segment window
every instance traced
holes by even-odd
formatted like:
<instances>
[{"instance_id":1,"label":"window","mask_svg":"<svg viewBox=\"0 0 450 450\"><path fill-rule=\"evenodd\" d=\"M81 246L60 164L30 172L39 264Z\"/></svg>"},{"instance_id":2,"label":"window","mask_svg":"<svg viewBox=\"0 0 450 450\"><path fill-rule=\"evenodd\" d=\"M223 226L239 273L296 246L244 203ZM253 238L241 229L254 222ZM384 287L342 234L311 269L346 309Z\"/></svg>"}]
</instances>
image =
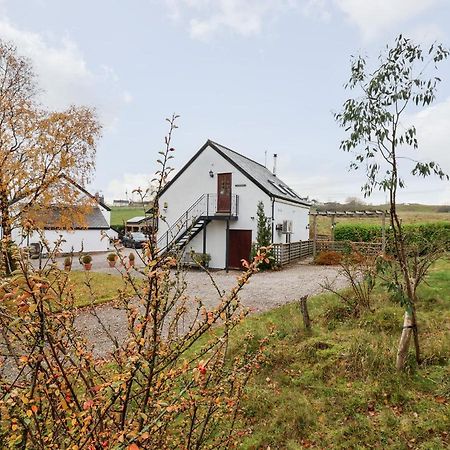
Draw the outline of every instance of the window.
<instances>
[{"instance_id":1,"label":"window","mask_svg":"<svg viewBox=\"0 0 450 450\"><path fill-rule=\"evenodd\" d=\"M274 181L269 179L268 181L279 191L284 194L288 194L287 193L281 186L276 184Z\"/></svg>"},{"instance_id":2,"label":"window","mask_svg":"<svg viewBox=\"0 0 450 450\"><path fill-rule=\"evenodd\" d=\"M297 194L289 188L278 183L278 184L273 180L269 180L271 179L267 180L280 192L286 195L291 196L295 198L299 198Z\"/></svg>"},{"instance_id":3,"label":"window","mask_svg":"<svg viewBox=\"0 0 450 450\"><path fill-rule=\"evenodd\" d=\"M292 196L296 198L300 198L293 190L287 187L284 189L288 190L288 191Z\"/></svg>"}]
</instances>

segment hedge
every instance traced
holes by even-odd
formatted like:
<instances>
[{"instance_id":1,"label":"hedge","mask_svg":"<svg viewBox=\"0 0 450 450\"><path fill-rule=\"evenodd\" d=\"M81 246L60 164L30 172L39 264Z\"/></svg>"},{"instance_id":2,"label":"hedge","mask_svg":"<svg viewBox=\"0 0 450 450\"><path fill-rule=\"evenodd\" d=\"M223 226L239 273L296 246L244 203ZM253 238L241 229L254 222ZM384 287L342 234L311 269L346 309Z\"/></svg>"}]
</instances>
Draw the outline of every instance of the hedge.
<instances>
[{"instance_id":1,"label":"hedge","mask_svg":"<svg viewBox=\"0 0 450 450\"><path fill-rule=\"evenodd\" d=\"M378 225L360 224L337 224L334 231L335 240L340 241L364 242L368 242L381 241L382 235L382 227Z\"/></svg>"},{"instance_id":2,"label":"hedge","mask_svg":"<svg viewBox=\"0 0 450 450\"><path fill-rule=\"evenodd\" d=\"M448 250L450 250L450 222L431 222L429 223L423 223L407 224L403 226L404 233L408 243L413 243L423 245L422 243L443 245ZM381 242L382 236L382 229L381 225L358 224L338 224L334 230L335 240L341 241L364 242ZM389 226L386 226L386 238L389 243L392 236Z\"/></svg>"}]
</instances>

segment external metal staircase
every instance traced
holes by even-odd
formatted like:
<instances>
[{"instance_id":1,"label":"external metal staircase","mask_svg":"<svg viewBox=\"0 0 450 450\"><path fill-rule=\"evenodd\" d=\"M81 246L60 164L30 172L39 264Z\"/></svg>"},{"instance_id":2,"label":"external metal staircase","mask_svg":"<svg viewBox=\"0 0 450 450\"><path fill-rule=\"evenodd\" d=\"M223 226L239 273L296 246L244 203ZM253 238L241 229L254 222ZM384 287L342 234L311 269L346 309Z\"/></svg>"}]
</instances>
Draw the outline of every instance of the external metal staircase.
<instances>
[{"instance_id":1,"label":"external metal staircase","mask_svg":"<svg viewBox=\"0 0 450 450\"><path fill-rule=\"evenodd\" d=\"M194 202L169 228L157 241L157 246L161 254L171 251L180 251L202 230L213 220L237 220L238 214L238 195L231 195L230 211L222 212L217 210L217 194L204 194Z\"/></svg>"}]
</instances>

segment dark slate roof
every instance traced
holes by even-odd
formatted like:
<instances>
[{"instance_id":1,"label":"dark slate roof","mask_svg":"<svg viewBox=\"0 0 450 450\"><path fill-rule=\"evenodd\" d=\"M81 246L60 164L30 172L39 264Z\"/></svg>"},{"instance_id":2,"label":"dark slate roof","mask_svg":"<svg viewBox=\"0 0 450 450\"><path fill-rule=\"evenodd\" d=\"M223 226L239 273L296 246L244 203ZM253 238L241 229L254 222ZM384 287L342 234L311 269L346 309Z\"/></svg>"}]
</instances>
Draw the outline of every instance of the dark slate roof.
<instances>
[{"instance_id":1,"label":"dark slate roof","mask_svg":"<svg viewBox=\"0 0 450 450\"><path fill-rule=\"evenodd\" d=\"M309 207L311 203L301 197L287 185L264 166L222 145L210 140L208 140L200 149L185 165L181 170L177 172L173 179L164 186L162 193L164 193L176 180L195 160L207 147L210 147L221 155L225 159L233 165L262 190L267 194L273 198L283 199L294 203Z\"/></svg>"},{"instance_id":2,"label":"dark slate roof","mask_svg":"<svg viewBox=\"0 0 450 450\"><path fill-rule=\"evenodd\" d=\"M101 208L96 207L94 208L93 208L91 212L86 215L86 219L87 227L91 229L109 229L110 227L102 213L100 209Z\"/></svg>"},{"instance_id":3,"label":"dark slate roof","mask_svg":"<svg viewBox=\"0 0 450 450\"><path fill-rule=\"evenodd\" d=\"M273 197L287 200L292 202L299 203L306 206L310 206L310 202L300 197L296 192L264 166L263 165L240 154L222 145L212 141L208 141L211 146L212 147L239 169L257 184L260 188Z\"/></svg>"},{"instance_id":4,"label":"dark slate roof","mask_svg":"<svg viewBox=\"0 0 450 450\"><path fill-rule=\"evenodd\" d=\"M99 207L92 207L88 213L83 215L84 219L83 221L73 221L70 225L70 229L109 229L110 227L103 215ZM61 217L70 218L70 209L66 207L53 206L40 211L40 215L44 229L61 229ZM67 219L65 219L63 223L67 224Z\"/></svg>"}]
</instances>

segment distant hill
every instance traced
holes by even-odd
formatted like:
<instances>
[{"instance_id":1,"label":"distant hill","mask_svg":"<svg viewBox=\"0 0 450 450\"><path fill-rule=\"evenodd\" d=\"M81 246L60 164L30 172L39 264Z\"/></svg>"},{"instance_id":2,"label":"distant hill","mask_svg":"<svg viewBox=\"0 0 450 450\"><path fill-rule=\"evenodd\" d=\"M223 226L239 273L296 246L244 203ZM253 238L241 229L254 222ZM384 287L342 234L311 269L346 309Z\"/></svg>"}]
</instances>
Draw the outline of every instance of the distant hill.
<instances>
[{"instance_id":1,"label":"distant hill","mask_svg":"<svg viewBox=\"0 0 450 450\"><path fill-rule=\"evenodd\" d=\"M389 204L381 204L375 205L371 204L367 204L361 201L353 201L348 203L330 202L322 203L315 206L319 211L327 211L362 210L389 210ZM450 205L429 205L414 203L397 204L398 211L403 212L430 213L450 213Z\"/></svg>"}]
</instances>

